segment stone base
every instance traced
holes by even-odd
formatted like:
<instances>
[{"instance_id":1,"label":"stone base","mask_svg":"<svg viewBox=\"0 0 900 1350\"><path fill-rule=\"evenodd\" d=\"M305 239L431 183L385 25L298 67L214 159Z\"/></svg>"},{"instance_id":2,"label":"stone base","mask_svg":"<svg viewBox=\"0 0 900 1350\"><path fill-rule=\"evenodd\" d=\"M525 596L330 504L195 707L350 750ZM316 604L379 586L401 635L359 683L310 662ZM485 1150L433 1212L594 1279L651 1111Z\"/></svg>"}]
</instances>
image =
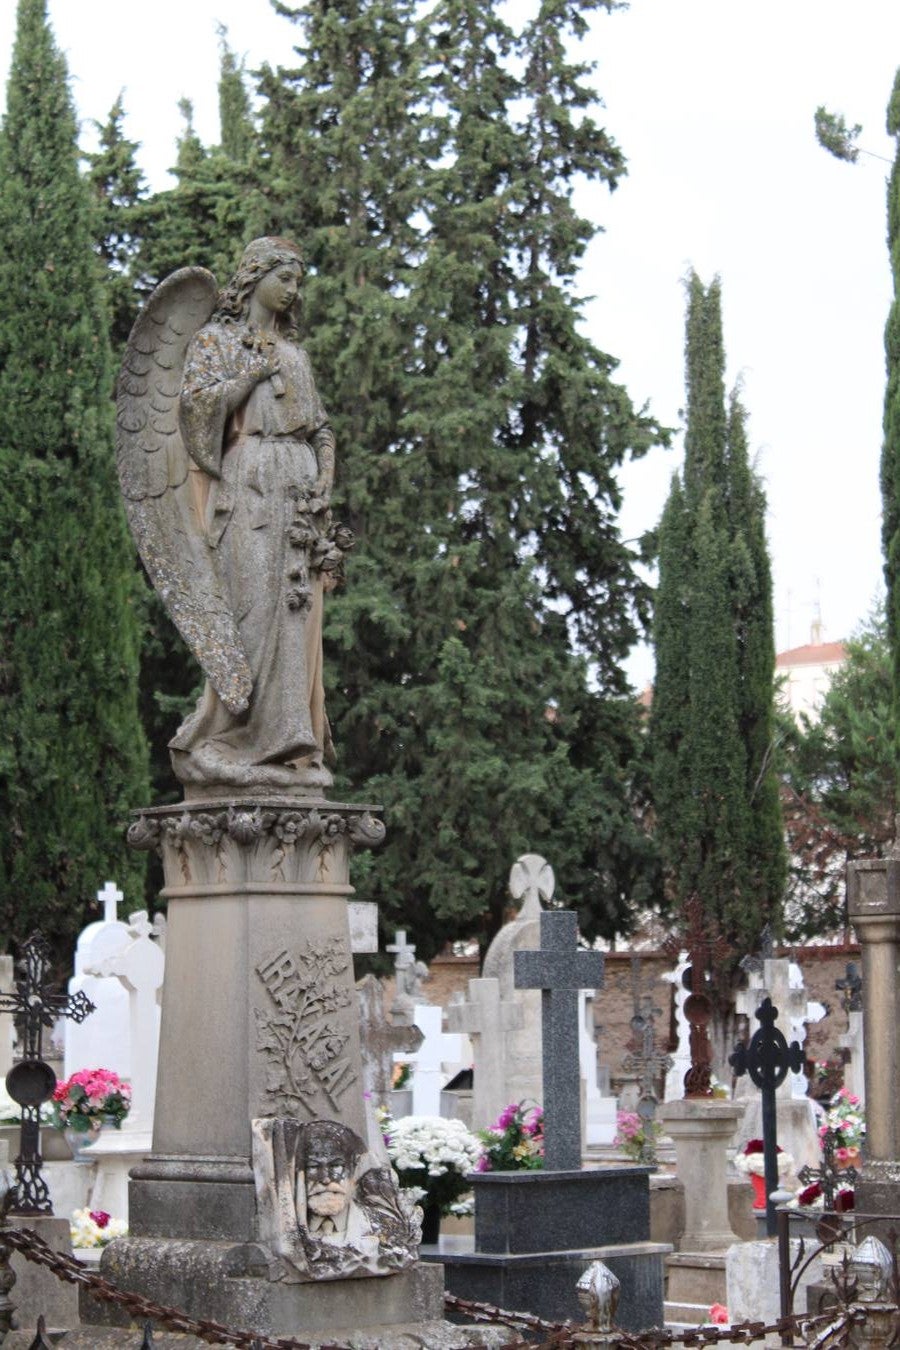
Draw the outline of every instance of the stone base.
<instances>
[{"instance_id":1,"label":"stone base","mask_svg":"<svg viewBox=\"0 0 900 1350\"><path fill-rule=\"evenodd\" d=\"M900 1161L867 1160L855 1185L855 1209L862 1213L876 1215L900 1215ZM867 1228L867 1232L875 1230Z\"/></svg>"},{"instance_id":2,"label":"stone base","mask_svg":"<svg viewBox=\"0 0 900 1350\"><path fill-rule=\"evenodd\" d=\"M577 1300L576 1283L593 1260L602 1260L622 1283L616 1319L617 1326L632 1332L663 1325L664 1258L671 1250L670 1245L645 1242L588 1247L566 1251L548 1251L513 1254L476 1252L472 1238L442 1238L437 1246L421 1248L421 1260L442 1264L447 1292L463 1298L487 1302L503 1309L528 1312L552 1320L583 1320L584 1314Z\"/></svg>"},{"instance_id":3,"label":"stone base","mask_svg":"<svg viewBox=\"0 0 900 1350\"><path fill-rule=\"evenodd\" d=\"M265 1278L265 1253L255 1244L201 1241L179 1241L129 1237L115 1240L103 1252L99 1273L123 1290L132 1291L198 1319L219 1321L230 1327L273 1336L324 1336L344 1340L347 1329L380 1328L442 1320L443 1316L443 1284L441 1268L421 1263L390 1276L290 1284ZM117 1306L83 1296L81 1321L100 1326L128 1326L128 1313Z\"/></svg>"},{"instance_id":4,"label":"stone base","mask_svg":"<svg viewBox=\"0 0 900 1350\"><path fill-rule=\"evenodd\" d=\"M703 1252L695 1253L677 1251L666 1258L668 1302L705 1304L707 1308L716 1302L727 1306L726 1253Z\"/></svg>"},{"instance_id":5,"label":"stone base","mask_svg":"<svg viewBox=\"0 0 900 1350\"><path fill-rule=\"evenodd\" d=\"M624 1166L581 1171L529 1171L484 1173L473 1176L475 1203L474 1245L479 1254L504 1253L561 1252L646 1241L650 1234L649 1166Z\"/></svg>"},{"instance_id":6,"label":"stone base","mask_svg":"<svg viewBox=\"0 0 900 1350\"><path fill-rule=\"evenodd\" d=\"M79 1306L77 1286L63 1282L48 1269L28 1260L20 1252L12 1252L11 1265L17 1279L9 1294L15 1308L18 1327L28 1332L28 1344L33 1340L38 1317L43 1315L48 1331L71 1329L79 1326ZM10 1215L11 1226L32 1230L55 1251L72 1254L69 1220L61 1217L33 1215Z\"/></svg>"},{"instance_id":7,"label":"stone base","mask_svg":"<svg viewBox=\"0 0 900 1350\"><path fill-rule=\"evenodd\" d=\"M778 1249L776 1238L736 1244L727 1252L727 1300L721 1300L726 1303L731 1321L756 1320L771 1323L781 1316ZM807 1310L808 1290L822 1278L822 1267L820 1261L812 1260L800 1279L794 1302L794 1313L801 1313ZM790 1245L790 1257L792 1266L800 1253L800 1238L792 1238ZM804 1257L810 1256L813 1248L807 1238L804 1242Z\"/></svg>"}]
</instances>

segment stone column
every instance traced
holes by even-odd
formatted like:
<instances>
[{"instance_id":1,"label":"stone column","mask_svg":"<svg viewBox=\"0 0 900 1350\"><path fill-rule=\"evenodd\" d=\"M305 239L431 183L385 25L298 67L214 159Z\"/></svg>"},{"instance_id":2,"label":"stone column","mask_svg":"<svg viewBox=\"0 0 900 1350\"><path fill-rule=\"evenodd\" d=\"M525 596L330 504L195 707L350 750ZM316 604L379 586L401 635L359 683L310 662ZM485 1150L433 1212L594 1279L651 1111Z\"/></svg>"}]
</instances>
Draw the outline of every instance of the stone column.
<instances>
[{"instance_id":1,"label":"stone column","mask_svg":"<svg viewBox=\"0 0 900 1350\"><path fill-rule=\"evenodd\" d=\"M380 843L385 829L368 808L297 798L196 801L142 811L128 833L131 846L162 851L168 908L168 935L152 1156L132 1170L130 1217L132 1235L147 1237L253 1240L255 1212L250 1127L252 1118L275 1115L339 1120L366 1138L357 1006L348 923L349 857L353 845Z\"/></svg>"},{"instance_id":2,"label":"stone column","mask_svg":"<svg viewBox=\"0 0 900 1350\"><path fill-rule=\"evenodd\" d=\"M685 1204L685 1231L678 1245L683 1252L721 1251L741 1239L731 1230L728 1217L727 1168L727 1149L743 1111L742 1105L708 1099L685 1099L664 1104L659 1113L665 1130L675 1142L677 1176L684 1186Z\"/></svg>"},{"instance_id":3,"label":"stone column","mask_svg":"<svg viewBox=\"0 0 900 1350\"><path fill-rule=\"evenodd\" d=\"M900 1006L900 861L891 858L860 860L848 865L848 912L862 948L866 1102L867 1129L864 1166L856 1188L856 1205L863 1213L900 1213L900 1055L898 1051L898 1022Z\"/></svg>"}]
</instances>

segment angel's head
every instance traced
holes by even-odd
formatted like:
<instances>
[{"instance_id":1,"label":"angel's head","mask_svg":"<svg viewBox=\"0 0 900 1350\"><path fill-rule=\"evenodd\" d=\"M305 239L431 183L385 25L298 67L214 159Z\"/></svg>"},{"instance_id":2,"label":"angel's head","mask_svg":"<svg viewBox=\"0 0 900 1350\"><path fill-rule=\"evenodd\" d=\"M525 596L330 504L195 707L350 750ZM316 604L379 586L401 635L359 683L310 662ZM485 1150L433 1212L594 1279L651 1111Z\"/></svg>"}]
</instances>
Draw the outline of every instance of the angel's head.
<instances>
[{"instance_id":1,"label":"angel's head","mask_svg":"<svg viewBox=\"0 0 900 1350\"><path fill-rule=\"evenodd\" d=\"M293 242L277 237L261 237L246 245L237 271L219 295L214 321L245 323L249 313L251 299L258 284L275 269L289 265L302 267L302 258L299 248ZM293 310L276 315L276 326L288 336L296 333L296 305Z\"/></svg>"}]
</instances>

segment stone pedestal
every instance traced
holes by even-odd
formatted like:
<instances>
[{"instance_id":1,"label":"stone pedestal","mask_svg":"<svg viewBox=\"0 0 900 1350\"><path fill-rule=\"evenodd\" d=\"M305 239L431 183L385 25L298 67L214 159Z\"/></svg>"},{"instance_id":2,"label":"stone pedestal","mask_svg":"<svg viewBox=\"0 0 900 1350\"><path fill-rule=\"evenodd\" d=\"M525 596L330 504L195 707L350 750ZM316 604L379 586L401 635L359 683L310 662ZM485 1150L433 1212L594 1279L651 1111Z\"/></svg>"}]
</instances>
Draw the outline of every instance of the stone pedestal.
<instances>
[{"instance_id":1,"label":"stone pedestal","mask_svg":"<svg viewBox=\"0 0 900 1350\"><path fill-rule=\"evenodd\" d=\"M152 1156L133 1170L130 1217L133 1236L253 1240L255 1205L251 1166L250 1120L267 1115L338 1119L365 1138L358 1021L348 922L349 856L352 844L379 843L384 830L368 808L292 798L195 802L143 811L128 833L132 846L162 850L168 934Z\"/></svg>"},{"instance_id":2,"label":"stone pedestal","mask_svg":"<svg viewBox=\"0 0 900 1350\"><path fill-rule=\"evenodd\" d=\"M893 859L870 859L848 865L848 913L862 948L863 1000L867 1135L863 1168L856 1186L856 1208L868 1214L900 1214L900 1050L898 1046L898 1023L900 1007L900 861Z\"/></svg>"},{"instance_id":3,"label":"stone pedestal","mask_svg":"<svg viewBox=\"0 0 900 1350\"><path fill-rule=\"evenodd\" d=\"M687 1099L666 1103L659 1114L665 1130L675 1141L677 1174L684 1186L685 1204L685 1230L679 1245L680 1250L688 1252L721 1251L739 1239L731 1229L728 1217L727 1149L742 1113L742 1106L712 1099Z\"/></svg>"},{"instance_id":4,"label":"stone pedestal","mask_svg":"<svg viewBox=\"0 0 900 1350\"><path fill-rule=\"evenodd\" d=\"M337 1120L366 1138L358 1012L348 917L350 848L380 842L384 829L368 808L308 799L275 797L263 799L198 800L142 812L128 834L132 845L162 851L168 906L168 935L156 1101L151 1156L131 1170L129 1238L115 1240L104 1252L100 1270L120 1286L204 1317L271 1335L335 1332L339 1328L380 1328L441 1318L441 1273L419 1266L387 1276L296 1283L270 1279L258 1232L251 1154L251 1119L268 1116ZM95 1308L90 1317L100 1323L116 1313Z\"/></svg>"},{"instance_id":5,"label":"stone pedestal","mask_svg":"<svg viewBox=\"0 0 900 1350\"><path fill-rule=\"evenodd\" d=\"M650 1241L649 1167L632 1166L581 1171L496 1172L474 1175L475 1209L475 1237L442 1238L438 1246L422 1249L423 1260L443 1263L447 1290L461 1297L486 1301L498 1306L525 1310L550 1319L582 1319L575 1287L586 1266L596 1258L605 1262L622 1283L616 1324L631 1331L662 1324L664 1271L663 1262L671 1246Z\"/></svg>"}]
</instances>

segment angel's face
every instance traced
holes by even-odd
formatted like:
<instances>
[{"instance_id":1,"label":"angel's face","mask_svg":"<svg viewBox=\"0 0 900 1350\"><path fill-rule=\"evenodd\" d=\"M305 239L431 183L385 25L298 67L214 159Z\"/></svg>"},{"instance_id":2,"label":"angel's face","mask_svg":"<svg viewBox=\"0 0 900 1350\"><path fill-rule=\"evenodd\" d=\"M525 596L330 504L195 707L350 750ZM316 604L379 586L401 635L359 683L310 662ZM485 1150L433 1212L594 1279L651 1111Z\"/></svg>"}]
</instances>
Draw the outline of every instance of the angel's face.
<instances>
[{"instance_id":1,"label":"angel's face","mask_svg":"<svg viewBox=\"0 0 900 1350\"><path fill-rule=\"evenodd\" d=\"M289 312L298 297L302 275L302 270L299 263L290 262L277 265L258 282L254 292L254 299L264 309L274 314Z\"/></svg>"}]
</instances>

